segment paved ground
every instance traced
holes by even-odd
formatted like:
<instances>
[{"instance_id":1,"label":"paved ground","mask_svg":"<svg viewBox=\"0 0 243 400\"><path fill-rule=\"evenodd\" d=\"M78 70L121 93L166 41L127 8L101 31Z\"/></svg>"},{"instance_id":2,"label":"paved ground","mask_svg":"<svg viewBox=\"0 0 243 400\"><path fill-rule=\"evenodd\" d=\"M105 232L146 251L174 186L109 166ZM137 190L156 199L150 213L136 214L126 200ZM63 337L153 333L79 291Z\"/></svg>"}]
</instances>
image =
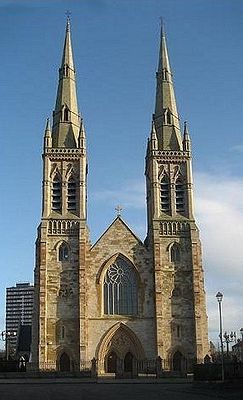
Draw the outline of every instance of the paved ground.
<instances>
[{"instance_id":1,"label":"paved ground","mask_svg":"<svg viewBox=\"0 0 243 400\"><path fill-rule=\"evenodd\" d=\"M0 380L0 400L82 400L177 400L213 400L218 399L239 400L243 400L243 386L215 384L204 384L187 383L183 382L179 383L166 383L162 381L140 382L133 381L128 382L116 381L92 383L79 380L64 380L60 381L50 380L7 380Z\"/></svg>"}]
</instances>

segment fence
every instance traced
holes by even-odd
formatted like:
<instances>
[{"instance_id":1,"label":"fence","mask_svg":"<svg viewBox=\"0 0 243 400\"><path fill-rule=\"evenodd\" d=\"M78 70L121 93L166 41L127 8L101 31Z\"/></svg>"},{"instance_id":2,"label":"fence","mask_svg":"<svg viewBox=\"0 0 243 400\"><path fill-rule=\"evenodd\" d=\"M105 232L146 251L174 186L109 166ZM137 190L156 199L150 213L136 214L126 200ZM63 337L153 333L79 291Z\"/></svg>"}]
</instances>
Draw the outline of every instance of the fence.
<instances>
[{"instance_id":1,"label":"fence","mask_svg":"<svg viewBox=\"0 0 243 400\"><path fill-rule=\"evenodd\" d=\"M194 380L198 381L201 380L213 381L222 379L222 365L219 363L209 363L205 364L198 364L194 366ZM243 363L241 362L229 362L224 364L224 378L225 380L236 379L243 379Z\"/></svg>"}]
</instances>

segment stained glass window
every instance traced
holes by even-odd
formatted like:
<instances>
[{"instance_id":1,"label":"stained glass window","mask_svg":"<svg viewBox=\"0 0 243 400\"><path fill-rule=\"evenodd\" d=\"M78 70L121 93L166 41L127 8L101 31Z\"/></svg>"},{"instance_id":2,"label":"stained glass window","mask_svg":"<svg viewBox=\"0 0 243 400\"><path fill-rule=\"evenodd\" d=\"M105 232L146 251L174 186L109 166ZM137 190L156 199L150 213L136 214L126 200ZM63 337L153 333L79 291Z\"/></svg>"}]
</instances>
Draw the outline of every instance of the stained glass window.
<instances>
[{"instance_id":1,"label":"stained glass window","mask_svg":"<svg viewBox=\"0 0 243 400\"><path fill-rule=\"evenodd\" d=\"M137 280L136 273L133 267L129 265L126 261L119 257L109 268L106 273L104 280L104 313L112 315L112 314L125 315L136 315L138 310L137 301L138 290L137 285Z\"/></svg>"}]
</instances>

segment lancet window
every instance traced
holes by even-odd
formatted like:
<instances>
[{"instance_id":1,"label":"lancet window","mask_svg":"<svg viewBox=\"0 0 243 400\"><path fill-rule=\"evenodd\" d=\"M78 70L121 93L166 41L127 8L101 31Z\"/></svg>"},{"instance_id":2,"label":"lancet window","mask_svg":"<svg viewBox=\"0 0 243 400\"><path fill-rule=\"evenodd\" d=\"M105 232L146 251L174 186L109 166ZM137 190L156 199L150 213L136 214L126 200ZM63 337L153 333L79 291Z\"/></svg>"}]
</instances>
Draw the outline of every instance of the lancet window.
<instances>
[{"instance_id":1,"label":"lancet window","mask_svg":"<svg viewBox=\"0 0 243 400\"><path fill-rule=\"evenodd\" d=\"M114 263L109 267L105 275L103 287L104 287L104 313L110 315L116 314L121 315L136 315L138 311L138 287L136 273L133 267L120 257L118 257Z\"/></svg>"},{"instance_id":2,"label":"lancet window","mask_svg":"<svg viewBox=\"0 0 243 400\"><path fill-rule=\"evenodd\" d=\"M164 212L168 213L170 210L170 189L169 180L167 175L164 175L161 180L160 185L160 197L161 211Z\"/></svg>"},{"instance_id":3,"label":"lancet window","mask_svg":"<svg viewBox=\"0 0 243 400\"><path fill-rule=\"evenodd\" d=\"M76 181L72 178L74 177L70 177L68 181L67 188L67 209L70 211L75 211L76 209L77 204L76 203Z\"/></svg>"},{"instance_id":4,"label":"lancet window","mask_svg":"<svg viewBox=\"0 0 243 400\"><path fill-rule=\"evenodd\" d=\"M62 243L60 247L59 246L58 257L58 261L64 262L69 260L69 249L66 243Z\"/></svg>"},{"instance_id":5,"label":"lancet window","mask_svg":"<svg viewBox=\"0 0 243 400\"><path fill-rule=\"evenodd\" d=\"M163 110L163 120L164 124L169 125L172 123L172 115L169 109L167 108Z\"/></svg>"},{"instance_id":6,"label":"lancet window","mask_svg":"<svg viewBox=\"0 0 243 400\"><path fill-rule=\"evenodd\" d=\"M68 107L65 107L63 113L63 118L64 122L68 122L69 120L69 112L70 114Z\"/></svg>"},{"instance_id":7,"label":"lancet window","mask_svg":"<svg viewBox=\"0 0 243 400\"><path fill-rule=\"evenodd\" d=\"M61 211L62 196L62 192L61 181L58 175L56 175L53 180L52 183L52 210L55 211Z\"/></svg>"},{"instance_id":8,"label":"lancet window","mask_svg":"<svg viewBox=\"0 0 243 400\"><path fill-rule=\"evenodd\" d=\"M182 177L178 177L175 184L175 194L176 208L176 212L178 212L179 213L184 211L185 207L185 197L184 188L184 184L181 178Z\"/></svg>"},{"instance_id":9,"label":"lancet window","mask_svg":"<svg viewBox=\"0 0 243 400\"><path fill-rule=\"evenodd\" d=\"M180 260L180 248L178 244L176 243L175 243L171 246L170 251L170 258L171 262L179 262Z\"/></svg>"}]
</instances>

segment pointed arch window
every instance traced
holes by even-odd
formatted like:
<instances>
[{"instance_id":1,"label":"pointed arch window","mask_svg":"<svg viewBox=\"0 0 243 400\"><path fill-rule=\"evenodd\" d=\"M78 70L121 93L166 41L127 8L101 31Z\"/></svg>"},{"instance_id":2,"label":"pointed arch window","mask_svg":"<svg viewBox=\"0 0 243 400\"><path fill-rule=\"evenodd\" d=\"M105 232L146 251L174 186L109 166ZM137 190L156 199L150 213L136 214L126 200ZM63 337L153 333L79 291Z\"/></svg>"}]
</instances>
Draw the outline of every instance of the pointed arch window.
<instances>
[{"instance_id":1,"label":"pointed arch window","mask_svg":"<svg viewBox=\"0 0 243 400\"><path fill-rule=\"evenodd\" d=\"M169 125L173 124L172 123L172 116L171 111L167 108L163 110L163 120L164 124Z\"/></svg>"},{"instance_id":2,"label":"pointed arch window","mask_svg":"<svg viewBox=\"0 0 243 400\"><path fill-rule=\"evenodd\" d=\"M61 339L64 339L65 337L65 326L62 326L61 329Z\"/></svg>"},{"instance_id":3,"label":"pointed arch window","mask_svg":"<svg viewBox=\"0 0 243 400\"><path fill-rule=\"evenodd\" d=\"M161 180L160 185L160 195L161 211L164 212L168 213L170 210L170 190L169 179L167 175L164 175Z\"/></svg>"},{"instance_id":4,"label":"pointed arch window","mask_svg":"<svg viewBox=\"0 0 243 400\"><path fill-rule=\"evenodd\" d=\"M180 246L176 243L175 243L171 246L170 251L170 260L171 262L175 262L175 263L180 261Z\"/></svg>"},{"instance_id":5,"label":"pointed arch window","mask_svg":"<svg viewBox=\"0 0 243 400\"><path fill-rule=\"evenodd\" d=\"M61 211L62 196L61 193L62 189L61 184L61 180L58 175L55 175L55 176L52 182L52 210L55 211Z\"/></svg>"},{"instance_id":6,"label":"pointed arch window","mask_svg":"<svg viewBox=\"0 0 243 400\"><path fill-rule=\"evenodd\" d=\"M58 261L64 262L69 260L69 249L66 243L62 243L60 247L59 246L58 257Z\"/></svg>"},{"instance_id":7,"label":"pointed arch window","mask_svg":"<svg viewBox=\"0 0 243 400\"><path fill-rule=\"evenodd\" d=\"M68 181L67 188L67 209L70 211L75 211L77 206L76 195L76 182L73 177L70 177Z\"/></svg>"},{"instance_id":8,"label":"pointed arch window","mask_svg":"<svg viewBox=\"0 0 243 400\"><path fill-rule=\"evenodd\" d=\"M162 78L165 82L167 79L167 70L164 68L163 67L162 74Z\"/></svg>"},{"instance_id":9,"label":"pointed arch window","mask_svg":"<svg viewBox=\"0 0 243 400\"><path fill-rule=\"evenodd\" d=\"M65 64L63 68L63 71L64 77L68 77L69 75L69 68L67 64Z\"/></svg>"},{"instance_id":10,"label":"pointed arch window","mask_svg":"<svg viewBox=\"0 0 243 400\"><path fill-rule=\"evenodd\" d=\"M63 113L63 118L64 122L68 122L69 120L69 112L70 114L68 107L65 107Z\"/></svg>"},{"instance_id":11,"label":"pointed arch window","mask_svg":"<svg viewBox=\"0 0 243 400\"><path fill-rule=\"evenodd\" d=\"M176 208L176 212L180 213L184 211L185 209L185 197L184 188L184 184L181 177L178 177L175 184L175 196Z\"/></svg>"},{"instance_id":12,"label":"pointed arch window","mask_svg":"<svg viewBox=\"0 0 243 400\"><path fill-rule=\"evenodd\" d=\"M105 275L104 282L104 313L110 315L116 314L121 315L136 315L138 311L138 287L136 273L133 267L120 257L118 257L116 261L109 267Z\"/></svg>"}]
</instances>

